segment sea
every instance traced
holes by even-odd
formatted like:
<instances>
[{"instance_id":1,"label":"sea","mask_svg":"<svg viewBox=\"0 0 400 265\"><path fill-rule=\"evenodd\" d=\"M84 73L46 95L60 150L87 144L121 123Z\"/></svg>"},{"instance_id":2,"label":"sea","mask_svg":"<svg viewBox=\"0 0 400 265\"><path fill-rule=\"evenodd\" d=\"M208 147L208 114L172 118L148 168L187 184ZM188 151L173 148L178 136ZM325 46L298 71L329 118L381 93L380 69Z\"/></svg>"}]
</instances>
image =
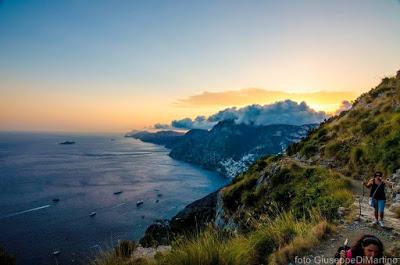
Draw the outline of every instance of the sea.
<instances>
[{"instance_id":1,"label":"sea","mask_svg":"<svg viewBox=\"0 0 400 265\"><path fill-rule=\"evenodd\" d=\"M0 132L0 246L15 257L18 265L77 264L86 264L102 251L106 251L116 245L119 240L138 240L144 233L147 227L157 219L171 218L188 204L218 189L228 183L227 179L214 172L205 170L193 165L175 160L168 156L169 150L164 147L125 137L121 134L81 134ZM63 141L73 141L75 144L61 145ZM144 201L141 205L137 206L137 201Z\"/></svg>"}]
</instances>

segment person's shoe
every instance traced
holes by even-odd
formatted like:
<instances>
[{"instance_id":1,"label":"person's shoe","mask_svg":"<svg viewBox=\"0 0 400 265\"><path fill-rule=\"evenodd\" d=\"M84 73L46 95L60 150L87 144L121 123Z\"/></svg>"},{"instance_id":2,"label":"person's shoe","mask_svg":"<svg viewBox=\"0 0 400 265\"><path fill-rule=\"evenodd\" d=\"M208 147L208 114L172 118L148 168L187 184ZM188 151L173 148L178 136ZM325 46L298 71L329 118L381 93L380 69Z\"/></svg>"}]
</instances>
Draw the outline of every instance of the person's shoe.
<instances>
[{"instance_id":1,"label":"person's shoe","mask_svg":"<svg viewBox=\"0 0 400 265\"><path fill-rule=\"evenodd\" d=\"M384 227L384 222L381 220L378 222L381 227Z\"/></svg>"},{"instance_id":2,"label":"person's shoe","mask_svg":"<svg viewBox=\"0 0 400 265\"><path fill-rule=\"evenodd\" d=\"M371 224L375 225L379 225L379 221L377 220L376 220Z\"/></svg>"}]
</instances>

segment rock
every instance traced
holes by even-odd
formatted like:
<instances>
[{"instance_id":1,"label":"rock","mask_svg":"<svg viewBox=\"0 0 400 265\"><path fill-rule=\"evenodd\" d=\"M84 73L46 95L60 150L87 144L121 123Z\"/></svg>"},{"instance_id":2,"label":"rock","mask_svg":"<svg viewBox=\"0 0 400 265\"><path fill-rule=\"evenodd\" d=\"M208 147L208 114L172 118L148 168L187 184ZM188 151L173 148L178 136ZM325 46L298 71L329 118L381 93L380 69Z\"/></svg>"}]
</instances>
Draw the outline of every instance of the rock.
<instances>
[{"instance_id":1,"label":"rock","mask_svg":"<svg viewBox=\"0 0 400 265\"><path fill-rule=\"evenodd\" d=\"M165 244L169 244L170 242L171 232L169 220L157 220L157 221L148 227L143 238L140 239L140 244L145 247L158 246L156 245Z\"/></svg>"},{"instance_id":2,"label":"rock","mask_svg":"<svg viewBox=\"0 0 400 265\"><path fill-rule=\"evenodd\" d=\"M159 220L148 227L143 238L139 241L145 247L161 245L168 245L176 234L193 233L193 231L197 231L209 223L214 221L216 210L217 198L218 190L188 205L174 217L170 220Z\"/></svg>"},{"instance_id":3,"label":"rock","mask_svg":"<svg viewBox=\"0 0 400 265\"><path fill-rule=\"evenodd\" d=\"M145 248L141 246L137 247L133 253L133 257L137 259L144 258L154 258L154 256L158 253L163 253L167 252L171 250L171 246L170 246L161 245L156 248L151 247Z\"/></svg>"},{"instance_id":4,"label":"rock","mask_svg":"<svg viewBox=\"0 0 400 265\"><path fill-rule=\"evenodd\" d=\"M343 217L346 209L344 208L346 207L339 207L337 211L337 213L339 217Z\"/></svg>"},{"instance_id":5,"label":"rock","mask_svg":"<svg viewBox=\"0 0 400 265\"><path fill-rule=\"evenodd\" d=\"M389 210L394 212L395 210L400 209L400 202L395 202L397 203L393 203L389 208Z\"/></svg>"}]
</instances>

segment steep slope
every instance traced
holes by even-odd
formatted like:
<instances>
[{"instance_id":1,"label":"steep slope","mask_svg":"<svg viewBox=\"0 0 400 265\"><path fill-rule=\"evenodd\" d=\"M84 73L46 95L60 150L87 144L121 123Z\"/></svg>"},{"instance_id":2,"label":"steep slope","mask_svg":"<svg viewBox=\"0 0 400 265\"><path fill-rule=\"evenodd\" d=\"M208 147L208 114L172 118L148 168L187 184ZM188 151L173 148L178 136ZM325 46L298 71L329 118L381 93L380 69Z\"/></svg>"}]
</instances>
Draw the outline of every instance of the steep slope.
<instances>
[{"instance_id":1,"label":"steep slope","mask_svg":"<svg viewBox=\"0 0 400 265\"><path fill-rule=\"evenodd\" d=\"M293 145L289 147L288 154L307 161L311 163L332 167L346 175L361 178L369 176L376 170L382 171L388 175L394 172L400 165L400 71L396 77L388 78L384 78L380 84L369 92L362 95L355 101L351 109L322 123L319 128L312 131L305 140Z\"/></svg>"},{"instance_id":2,"label":"steep slope","mask_svg":"<svg viewBox=\"0 0 400 265\"><path fill-rule=\"evenodd\" d=\"M271 201L297 212L304 208L316 207L328 217L332 217L342 202L344 194L337 194L326 189L341 190L342 184L337 176L362 178L371 177L374 171L379 170L385 172L386 176L391 176L400 166L400 70L396 77L386 78L374 89L360 96L354 103L351 109L322 123L319 127L311 131L309 135L303 140L290 146L286 156L261 159L244 174L236 178L233 183L224 188L221 193L226 214L225 219L235 216L243 209L248 213L254 214L262 211L265 204ZM396 183L391 197L396 197L400 190L400 180L395 178ZM315 188L311 182L305 182L304 179L310 179L310 172L317 176ZM297 203L298 197L302 198L303 203L306 196L310 196L306 204ZM323 198L326 193L332 193L327 198Z\"/></svg>"}]
</instances>

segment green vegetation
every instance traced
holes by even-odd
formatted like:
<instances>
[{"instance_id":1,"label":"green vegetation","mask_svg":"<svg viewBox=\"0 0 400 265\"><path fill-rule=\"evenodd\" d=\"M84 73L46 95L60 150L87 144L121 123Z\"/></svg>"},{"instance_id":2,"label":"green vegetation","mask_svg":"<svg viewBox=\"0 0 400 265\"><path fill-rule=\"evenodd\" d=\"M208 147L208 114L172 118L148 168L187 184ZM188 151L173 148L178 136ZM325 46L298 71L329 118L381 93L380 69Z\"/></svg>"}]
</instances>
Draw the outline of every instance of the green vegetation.
<instances>
[{"instance_id":1,"label":"green vegetation","mask_svg":"<svg viewBox=\"0 0 400 265\"><path fill-rule=\"evenodd\" d=\"M250 265L263 264L285 264L295 256L302 254L306 250L318 242L335 229L318 213L313 214L313 218L308 220L296 218L291 211L279 213L275 219L264 218L262 223L258 223L257 229L249 233L238 235L224 231L215 230L211 226L198 234L184 237L174 242L171 251L164 254L159 254L153 259L137 259L118 256L115 251L111 252L106 252L99 256L94 265L117 265L121 264L134 265L142 264L167 265L218 265L237 265L246 264Z\"/></svg>"},{"instance_id":2,"label":"green vegetation","mask_svg":"<svg viewBox=\"0 0 400 265\"><path fill-rule=\"evenodd\" d=\"M131 256L133 252L137 246L134 241L123 240L111 251L104 251L100 253L92 263L94 265L134 265L143 264L143 265L147 264L146 260L130 260Z\"/></svg>"},{"instance_id":3,"label":"green vegetation","mask_svg":"<svg viewBox=\"0 0 400 265\"><path fill-rule=\"evenodd\" d=\"M369 176L376 170L383 171L387 176L400 167L400 77L394 78L385 78L382 83L368 93L361 95L354 103L352 109L332 118L325 122L318 128L312 131L307 138L300 142L289 147L288 154L291 155L300 154L303 158L316 160L318 162L330 161L335 169L345 175L361 178Z\"/></svg>"},{"instance_id":4,"label":"green vegetation","mask_svg":"<svg viewBox=\"0 0 400 265\"><path fill-rule=\"evenodd\" d=\"M259 215L267 212L272 215L275 210L275 204L285 210L291 210L296 217L304 217L309 210L315 208L320 209L322 216L332 221L336 216L336 211L339 206L347 206L351 201L352 196L349 190L349 183L340 175L322 167L301 165L290 159L282 159L277 162L271 162L271 157L263 161L266 164L265 169L268 175L260 183L260 175L255 172L250 171L237 178L233 184L229 185L222 190L222 195L225 208L236 216L241 214L240 206L244 206L246 213L251 212L252 214ZM244 220L236 220L240 224Z\"/></svg>"}]
</instances>

